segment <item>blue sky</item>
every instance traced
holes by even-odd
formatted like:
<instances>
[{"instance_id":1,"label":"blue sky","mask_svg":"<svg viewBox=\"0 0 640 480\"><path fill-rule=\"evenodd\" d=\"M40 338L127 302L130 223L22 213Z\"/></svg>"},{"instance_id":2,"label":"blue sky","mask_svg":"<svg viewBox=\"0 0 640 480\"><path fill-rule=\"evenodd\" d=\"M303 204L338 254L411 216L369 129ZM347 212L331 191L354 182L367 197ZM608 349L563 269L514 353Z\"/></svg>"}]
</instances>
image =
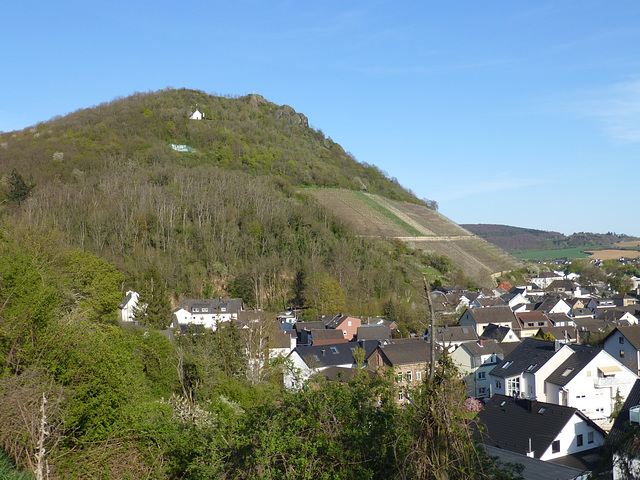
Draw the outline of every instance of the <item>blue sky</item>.
<instances>
[{"instance_id":1,"label":"blue sky","mask_svg":"<svg viewBox=\"0 0 640 480\"><path fill-rule=\"evenodd\" d=\"M421 198L436 199L442 213L458 223L495 223L571 233L580 231L625 233L640 236L639 201L640 155L640 3L636 1L544 0L533 2L493 1L240 1L96 1L14 2L4 5L0 40L4 46L0 71L0 131L18 130L54 117L134 93L173 87L193 88L214 94L243 95L254 92L275 103L289 105L308 116L311 125L325 133L361 161L377 166Z\"/></svg>"}]
</instances>

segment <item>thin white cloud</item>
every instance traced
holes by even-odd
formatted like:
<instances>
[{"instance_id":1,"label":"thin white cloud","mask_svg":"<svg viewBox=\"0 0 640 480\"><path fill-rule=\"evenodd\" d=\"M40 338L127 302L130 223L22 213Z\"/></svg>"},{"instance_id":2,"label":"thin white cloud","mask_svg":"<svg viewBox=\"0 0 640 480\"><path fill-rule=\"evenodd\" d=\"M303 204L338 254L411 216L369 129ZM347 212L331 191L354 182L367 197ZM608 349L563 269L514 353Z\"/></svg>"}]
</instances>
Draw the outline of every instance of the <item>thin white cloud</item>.
<instances>
[{"instance_id":1,"label":"thin white cloud","mask_svg":"<svg viewBox=\"0 0 640 480\"><path fill-rule=\"evenodd\" d=\"M584 99L576 103L577 111L581 116L599 121L604 131L615 140L632 143L640 142L640 79L635 79L630 81L614 84L597 91L586 92Z\"/></svg>"}]
</instances>

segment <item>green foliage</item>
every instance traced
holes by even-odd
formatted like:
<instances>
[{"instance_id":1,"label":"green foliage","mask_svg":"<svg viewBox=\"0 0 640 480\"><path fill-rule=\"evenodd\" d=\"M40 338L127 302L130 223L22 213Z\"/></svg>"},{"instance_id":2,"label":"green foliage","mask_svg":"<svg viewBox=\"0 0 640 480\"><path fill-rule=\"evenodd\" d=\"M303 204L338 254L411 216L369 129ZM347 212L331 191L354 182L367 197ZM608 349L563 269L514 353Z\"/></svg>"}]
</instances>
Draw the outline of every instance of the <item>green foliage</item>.
<instances>
[{"instance_id":1,"label":"green foliage","mask_svg":"<svg viewBox=\"0 0 640 480\"><path fill-rule=\"evenodd\" d=\"M0 451L0 478L7 480L31 480L33 477L29 474L16 468L11 461L4 453Z\"/></svg>"},{"instance_id":2,"label":"green foliage","mask_svg":"<svg viewBox=\"0 0 640 480\"><path fill-rule=\"evenodd\" d=\"M321 314L331 315L335 315L342 312L345 308L346 304L346 297L344 291L336 280L327 274L317 274L310 277L304 293L305 300L305 304Z\"/></svg>"},{"instance_id":3,"label":"green foliage","mask_svg":"<svg viewBox=\"0 0 640 480\"><path fill-rule=\"evenodd\" d=\"M115 324L117 320L117 306L121 299L121 287L124 280L123 274L117 270L113 264L91 253L78 250L73 250L66 253L62 259L65 276L68 280L69 286L69 302L76 308L81 310L85 319Z\"/></svg>"}]
</instances>

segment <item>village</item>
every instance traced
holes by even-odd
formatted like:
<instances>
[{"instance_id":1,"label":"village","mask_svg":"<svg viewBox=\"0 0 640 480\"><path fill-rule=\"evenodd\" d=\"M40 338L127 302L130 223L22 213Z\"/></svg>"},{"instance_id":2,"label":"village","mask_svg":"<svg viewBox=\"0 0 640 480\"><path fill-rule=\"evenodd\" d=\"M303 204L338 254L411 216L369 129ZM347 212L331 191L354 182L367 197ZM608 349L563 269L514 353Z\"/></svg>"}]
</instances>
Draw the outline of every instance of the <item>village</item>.
<instances>
[{"instance_id":1,"label":"village","mask_svg":"<svg viewBox=\"0 0 640 480\"><path fill-rule=\"evenodd\" d=\"M297 390L314 375L328 381L347 381L363 368L370 375L393 371L398 387L396 400L400 405L411 401L411 393L429 374L430 346L433 341L438 360L445 354L453 361L464 381L468 402L477 411L478 437L492 455L503 456L505 461L527 464L525 473L545 468L553 478L579 478L600 465L607 437L623 442L629 424L640 424L640 278L632 277L633 288L625 295L610 291L606 284L581 284L578 275L548 271L531 278L528 284L517 287L506 281L494 289L473 292L444 286L435 288L431 295L438 326L412 335L408 338L399 338L397 322L381 318L361 318L340 314L315 321L298 321L295 310L278 314L278 328L266 328L264 312L245 310L241 298L185 299L173 313L173 322L166 332L171 337L221 328L230 323L261 338L263 348L246 352L257 371L265 364L265 357L286 359L289 367L283 376L284 387ZM134 324L138 293L129 291L119 307L122 324ZM629 458L620 451L613 478L623 478Z\"/></svg>"}]
</instances>

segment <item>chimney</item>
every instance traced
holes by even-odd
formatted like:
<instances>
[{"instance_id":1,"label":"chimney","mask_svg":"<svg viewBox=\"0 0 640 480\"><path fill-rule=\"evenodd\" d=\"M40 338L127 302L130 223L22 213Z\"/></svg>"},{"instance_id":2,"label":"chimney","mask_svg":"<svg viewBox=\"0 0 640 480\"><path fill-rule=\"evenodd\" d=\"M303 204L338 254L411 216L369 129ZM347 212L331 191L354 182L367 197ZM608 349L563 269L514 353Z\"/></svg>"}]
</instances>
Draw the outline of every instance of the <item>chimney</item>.
<instances>
[{"instance_id":1,"label":"chimney","mask_svg":"<svg viewBox=\"0 0 640 480\"><path fill-rule=\"evenodd\" d=\"M534 458L534 452L532 449L532 440L530 436L528 439L528 446L527 457Z\"/></svg>"},{"instance_id":2,"label":"chimney","mask_svg":"<svg viewBox=\"0 0 640 480\"><path fill-rule=\"evenodd\" d=\"M483 345L483 340L484 339L480 338L477 343L478 343L478 345L482 347Z\"/></svg>"},{"instance_id":3,"label":"chimney","mask_svg":"<svg viewBox=\"0 0 640 480\"><path fill-rule=\"evenodd\" d=\"M325 354L326 350L324 349L321 350L323 356L325 356Z\"/></svg>"}]
</instances>

